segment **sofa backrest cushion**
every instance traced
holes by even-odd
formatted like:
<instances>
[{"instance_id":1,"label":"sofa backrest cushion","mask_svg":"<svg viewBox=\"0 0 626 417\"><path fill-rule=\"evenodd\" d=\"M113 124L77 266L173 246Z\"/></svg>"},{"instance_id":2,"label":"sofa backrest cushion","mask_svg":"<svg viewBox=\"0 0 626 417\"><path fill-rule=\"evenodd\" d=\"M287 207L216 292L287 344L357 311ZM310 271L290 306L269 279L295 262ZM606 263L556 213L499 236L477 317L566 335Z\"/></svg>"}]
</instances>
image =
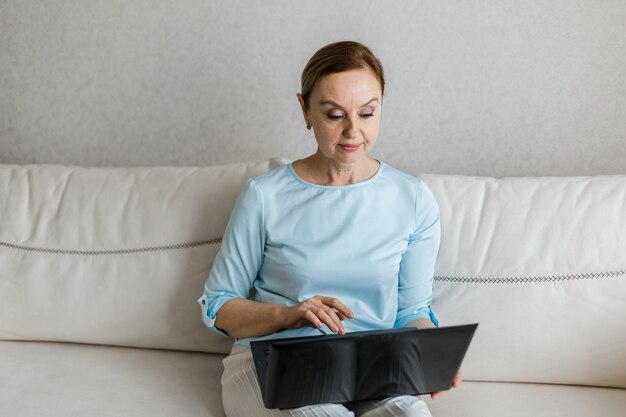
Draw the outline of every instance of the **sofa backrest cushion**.
<instances>
[{"instance_id":1,"label":"sofa backrest cushion","mask_svg":"<svg viewBox=\"0 0 626 417\"><path fill-rule=\"evenodd\" d=\"M476 321L480 324L465 361L464 369L467 378L486 381L514 381L626 387L626 176L550 178L506 178L500 179L435 175L424 175L424 179L437 198L441 211L442 242L436 266L433 308L443 326Z\"/></svg>"},{"instance_id":2,"label":"sofa backrest cushion","mask_svg":"<svg viewBox=\"0 0 626 417\"><path fill-rule=\"evenodd\" d=\"M54 165L0 165L0 339L58 341L228 353L233 339L218 335L204 327L196 300L200 296L235 201L247 178L260 174L288 162L284 157L270 160L208 167L180 167L88 168Z\"/></svg>"}]
</instances>

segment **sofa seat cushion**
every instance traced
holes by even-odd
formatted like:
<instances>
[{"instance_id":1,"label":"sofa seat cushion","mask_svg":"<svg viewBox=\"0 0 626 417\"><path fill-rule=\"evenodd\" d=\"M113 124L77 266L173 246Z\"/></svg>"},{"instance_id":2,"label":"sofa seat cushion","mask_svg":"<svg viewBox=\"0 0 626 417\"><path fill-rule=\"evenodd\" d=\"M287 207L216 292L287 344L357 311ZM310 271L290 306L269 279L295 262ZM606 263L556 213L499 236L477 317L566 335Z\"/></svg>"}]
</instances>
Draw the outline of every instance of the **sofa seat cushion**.
<instances>
[{"instance_id":1,"label":"sofa seat cushion","mask_svg":"<svg viewBox=\"0 0 626 417\"><path fill-rule=\"evenodd\" d=\"M0 342L0 380L4 384L0 394L0 415L17 417L70 416L143 416L158 417L162 416L211 417L223 416L220 379L223 355L202 353L58 343L26 342ZM466 417L537 416L563 417L592 416L621 416L626 406L626 390L605 388L540 384L477 382L465 381L460 389L451 391L441 399L434 401L427 399L434 417L462 416Z\"/></svg>"},{"instance_id":2,"label":"sofa seat cushion","mask_svg":"<svg viewBox=\"0 0 626 417\"><path fill-rule=\"evenodd\" d=\"M223 369L222 362L223 355L204 353L46 342L17 342L1 341L0 346L0 416L25 417L71 416L126 417L148 417L182 416L223 417L220 377Z\"/></svg>"},{"instance_id":3,"label":"sofa seat cushion","mask_svg":"<svg viewBox=\"0 0 626 417\"><path fill-rule=\"evenodd\" d=\"M434 417L450 417L454 416L473 417L585 417L593 416L614 417L623 416L626 409L626 389L526 383L484 382L475 382L465 381L458 390L452 390L443 397L434 401L429 398L426 400Z\"/></svg>"}]
</instances>

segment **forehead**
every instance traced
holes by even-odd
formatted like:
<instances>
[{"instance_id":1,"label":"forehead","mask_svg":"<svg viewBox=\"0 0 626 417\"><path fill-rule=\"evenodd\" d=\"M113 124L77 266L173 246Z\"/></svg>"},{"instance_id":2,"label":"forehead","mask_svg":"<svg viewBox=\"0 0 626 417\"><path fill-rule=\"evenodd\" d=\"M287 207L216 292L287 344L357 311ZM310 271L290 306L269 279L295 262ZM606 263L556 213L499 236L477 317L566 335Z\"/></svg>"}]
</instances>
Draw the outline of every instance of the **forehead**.
<instances>
[{"instance_id":1,"label":"forehead","mask_svg":"<svg viewBox=\"0 0 626 417\"><path fill-rule=\"evenodd\" d=\"M312 93L313 96L319 99L324 99L326 98L339 100L343 99L348 100L361 98L366 100L366 101L374 97L381 99L381 86L373 71L368 68L362 68L336 73L329 74L324 76L319 79Z\"/></svg>"}]
</instances>

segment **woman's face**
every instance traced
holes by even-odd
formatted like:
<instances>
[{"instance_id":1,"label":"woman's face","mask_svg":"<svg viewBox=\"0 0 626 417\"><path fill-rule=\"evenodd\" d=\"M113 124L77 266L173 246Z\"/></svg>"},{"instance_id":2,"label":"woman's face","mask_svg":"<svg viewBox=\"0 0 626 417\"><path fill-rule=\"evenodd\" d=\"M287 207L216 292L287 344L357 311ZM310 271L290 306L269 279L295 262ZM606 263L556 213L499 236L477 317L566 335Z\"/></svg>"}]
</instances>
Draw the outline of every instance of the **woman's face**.
<instances>
[{"instance_id":1,"label":"woman's face","mask_svg":"<svg viewBox=\"0 0 626 417\"><path fill-rule=\"evenodd\" d=\"M380 84L373 72L368 68L364 68L326 75L318 80L309 97L309 107L305 106L302 96L297 94L302 108L306 123L312 126L319 150L323 155L340 163L353 163L363 159L375 144L379 131L382 106L382 94Z\"/></svg>"}]
</instances>

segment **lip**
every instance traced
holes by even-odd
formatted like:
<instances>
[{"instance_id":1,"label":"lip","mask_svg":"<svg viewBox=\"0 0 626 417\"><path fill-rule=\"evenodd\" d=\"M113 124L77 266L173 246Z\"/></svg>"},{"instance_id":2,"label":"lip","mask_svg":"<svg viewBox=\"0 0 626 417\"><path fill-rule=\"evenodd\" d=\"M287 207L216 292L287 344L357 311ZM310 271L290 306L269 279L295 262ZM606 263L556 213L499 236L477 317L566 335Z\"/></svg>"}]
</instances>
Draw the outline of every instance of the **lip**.
<instances>
[{"instance_id":1,"label":"lip","mask_svg":"<svg viewBox=\"0 0 626 417\"><path fill-rule=\"evenodd\" d=\"M349 152L353 152L357 150L361 147L361 144L345 145L347 144L340 144L339 146L345 151Z\"/></svg>"}]
</instances>

